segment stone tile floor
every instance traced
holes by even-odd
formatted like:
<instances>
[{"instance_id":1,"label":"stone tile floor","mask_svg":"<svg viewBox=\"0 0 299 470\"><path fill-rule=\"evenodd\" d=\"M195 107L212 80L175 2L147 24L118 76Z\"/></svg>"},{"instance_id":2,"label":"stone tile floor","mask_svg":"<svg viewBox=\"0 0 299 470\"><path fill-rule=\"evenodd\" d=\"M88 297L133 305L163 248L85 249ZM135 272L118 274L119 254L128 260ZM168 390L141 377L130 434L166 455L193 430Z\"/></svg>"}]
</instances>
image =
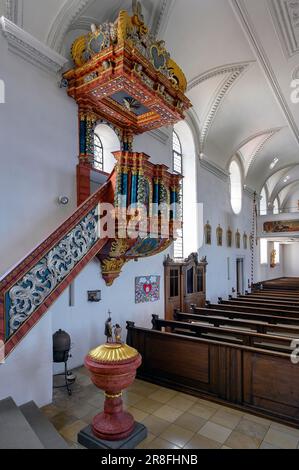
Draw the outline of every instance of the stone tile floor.
<instances>
[{"instance_id":1,"label":"stone tile floor","mask_svg":"<svg viewBox=\"0 0 299 470\"><path fill-rule=\"evenodd\" d=\"M201 399L152 384L136 380L132 387L125 392L123 396L125 405L134 416L136 421L141 422L148 428L148 438L138 446L145 449L252 449L292 449L299 448L299 430L264 419ZM54 389L53 403L43 408L44 412L55 427L72 448L82 448L77 442L77 435L80 430L90 424L92 419L102 408L104 401L104 395L91 383L88 371L83 367L74 371L77 378L76 382L73 386L73 395L69 397L65 389Z\"/></svg>"}]
</instances>

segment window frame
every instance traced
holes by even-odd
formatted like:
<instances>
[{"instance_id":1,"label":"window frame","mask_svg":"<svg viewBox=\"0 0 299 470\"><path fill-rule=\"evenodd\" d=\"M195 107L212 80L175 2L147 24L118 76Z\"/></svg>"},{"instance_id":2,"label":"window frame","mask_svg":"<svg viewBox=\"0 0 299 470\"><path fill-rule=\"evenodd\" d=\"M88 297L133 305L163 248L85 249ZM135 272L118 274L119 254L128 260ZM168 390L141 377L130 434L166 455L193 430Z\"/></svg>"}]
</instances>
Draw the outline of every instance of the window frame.
<instances>
[{"instance_id":1,"label":"window frame","mask_svg":"<svg viewBox=\"0 0 299 470\"><path fill-rule=\"evenodd\" d=\"M268 203L267 192L265 187L264 185L260 193L259 210L259 214L260 216L267 215L268 213ZM263 199L265 200L264 206L262 209L262 203ZM265 197L263 197L263 192L264 194Z\"/></svg>"},{"instance_id":2,"label":"window frame","mask_svg":"<svg viewBox=\"0 0 299 470\"><path fill-rule=\"evenodd\" d=\"M230 163L229 167L230 189L230 202L231 208L234 214L236 215L240 215L242 211L243 203L243 180L242 169L240 164L237 159L233 159ZM237 199L237 197L233 195L233 181L232 181L234 177L232 172L231 169L234 164L238 172L239 179L238 184L238 188L239 196ZM236 201L238 198L239 210L236 209L236 204L232 201Z\"/></svg>"},{"instance_id":3,"label":"window frame","mask_svg":"<svg viewBox=\"0 0 299 470\"><path fill-rule=\"evenodd\" d=\"M280 252L281 248L281 243L279 242L274 242L274 246L273 244L274 249L276 252L276 261L277 259L276 265L280 265L281 259L280 261L281 250ZM277 246L278 244L278 248L277 250Z\"/></svg>"},{"instance_id":4,"label":"window frame","mask_svg":"<svg viewBox=\"0 0 299 470\"><path fill-rule=\"evenodd\" d=\"M92 164L93 165L93 169L104 172L104 148L103 143L98 133L94 132L94 156ZM96 157L96 148L99 148L101 153L101 159L98 160ZM99 144L96 143L96 139L97 140Z\"/></svg>"},{"instance_id":5,"label":"window frame","mask_svg":"<svg viewBox=\"0 0 299 470\"><path fill-rule=\"evenodd\" d=\"M260 248L259 253L260 261L260 265L264 265L262 266L268 265L268 240L264 238L261 238L260 241ZM262 251L263 247L263 243L265 244L264 249L265 247L265 252L263 253Z\"/></svg>"},{"instance_id":6,"label":"window frame","mask_svg":"<svg viewBox=\"0 0 299 470\"><path fill-rule=\"evenodd\" d=\"M183 176L183 157L182 146L181 141L176 131L173 128L172 141L172 165L173 173L179 175ZM184 238L183 229L182 227L181 235L178 239L174 241L174 259L184 259ZM183 214L183 199L184 195L183 186L183 179L180 185L180 195L181 211L181 215L180 219L182 223L183 228L183 221L184 221ZM180 161L179 168L177 167L176 162L178 158ZM175 138L178 144L179 150L175 147Z\"/></svg>"}]
</instances>

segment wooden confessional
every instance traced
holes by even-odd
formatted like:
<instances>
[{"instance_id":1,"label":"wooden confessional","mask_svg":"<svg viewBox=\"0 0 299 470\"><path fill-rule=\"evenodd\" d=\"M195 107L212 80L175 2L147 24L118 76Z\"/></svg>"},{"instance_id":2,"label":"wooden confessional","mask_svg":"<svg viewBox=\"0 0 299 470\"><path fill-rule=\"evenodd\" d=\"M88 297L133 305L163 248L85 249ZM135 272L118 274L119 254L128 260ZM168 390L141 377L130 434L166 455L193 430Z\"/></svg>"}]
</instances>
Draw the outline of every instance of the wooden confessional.
<instances>
[{"instance_id":1,"label":"wooden confessional","mask_svg":"<svg viewBox=\"0 0 299 470\"><path fill-rule=\"evenodd\" d=\"M206 273L207 261L204 259L199 262L197 253L192 253L186 260L173 260L168 256L164 262L165 276L165 319L169 320L173 320L173 313L176 308L183 312L190 312L190 306L193 304L201 307L205 307L206 297Z\"/></svg>"}]
</instances>

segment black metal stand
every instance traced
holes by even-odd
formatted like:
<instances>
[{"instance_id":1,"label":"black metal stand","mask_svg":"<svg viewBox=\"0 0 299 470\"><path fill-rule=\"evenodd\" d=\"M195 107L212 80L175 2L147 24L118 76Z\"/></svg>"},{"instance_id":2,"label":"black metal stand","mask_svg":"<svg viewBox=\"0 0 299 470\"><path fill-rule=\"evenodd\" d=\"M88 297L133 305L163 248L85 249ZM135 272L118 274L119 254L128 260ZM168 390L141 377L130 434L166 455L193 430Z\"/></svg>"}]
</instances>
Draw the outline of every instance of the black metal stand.
<instances>
[{"instance_id":1,"label":"black metal stand","mask_svg":"<svg viewBox=\"0 0 299 470\"><path fill-rule=\"evenodd\" d=\"M54 389L62 388L66 388L68 392L69 397L70 396L72 395L72 391L70 387L71 383L70 384L70 380L68 380L68 376L69 376L72 374L68 371L67 366L67 361L64 361L64 364L65 368L63 373L57 374L53 377L64 376L65 380L65 385L53 386ZM72 382L73 383L75 382L75 378Z\"/></svg>"}]
</instances>

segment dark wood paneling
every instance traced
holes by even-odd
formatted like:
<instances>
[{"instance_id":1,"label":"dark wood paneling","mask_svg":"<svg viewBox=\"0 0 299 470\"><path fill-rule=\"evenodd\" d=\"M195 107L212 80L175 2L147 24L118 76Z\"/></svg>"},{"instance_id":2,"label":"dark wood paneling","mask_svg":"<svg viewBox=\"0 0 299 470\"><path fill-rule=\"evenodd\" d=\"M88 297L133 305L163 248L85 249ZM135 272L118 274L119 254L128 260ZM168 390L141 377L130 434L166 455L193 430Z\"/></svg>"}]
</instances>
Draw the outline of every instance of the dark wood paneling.
<instances>
[{"instance_id":1,"label":"dark wood paneling","mask_svg":"<svg viewBox=\"0 0 299 470\"><path fill-rule=\"evenodd\" d=\"M138 373L139 377L160 384L217 401L276 420L299 427L299 366L293 365L289 355L277 352L265 351L246 346L229 345L207 339L186 337L182 335L137 328L131 326L128 330L128 342L143 355L143 364Z\"/></svg>"},{"instance_id":2,"label":"dark wood paneling","mask_svg":"<svg viewBox=\"0 0 299 470\"><path fill-rule=\"evenodd\" d=\"M146 359L147 367L160 373L174 374L179 377L194 381L200 383L209 383L209 349L208 345L190 341L181 337L179 341L174 337L168 337L166 348L165 345L164 335L155 336L153 333L151 336L146 338L146 350L151 353L146 355ZM200 355L200 361L197 359Z\"/></svg>"}]
</instances>

